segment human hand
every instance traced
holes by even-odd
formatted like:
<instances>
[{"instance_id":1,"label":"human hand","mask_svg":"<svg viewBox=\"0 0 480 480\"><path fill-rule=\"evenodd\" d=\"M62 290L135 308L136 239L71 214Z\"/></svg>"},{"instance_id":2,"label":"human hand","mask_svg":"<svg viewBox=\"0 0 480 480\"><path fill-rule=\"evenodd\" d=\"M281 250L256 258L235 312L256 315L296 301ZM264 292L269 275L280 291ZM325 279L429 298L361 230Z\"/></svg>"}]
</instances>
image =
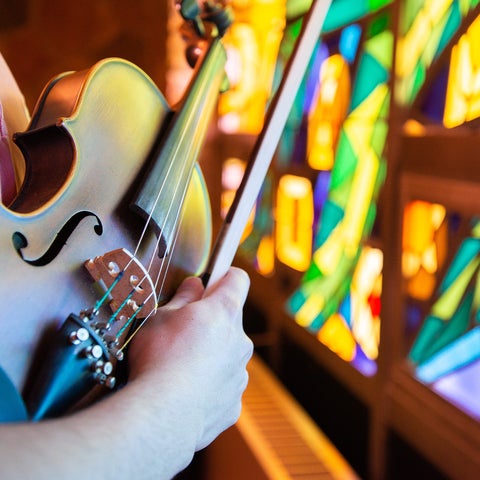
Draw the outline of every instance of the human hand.
<instances>
[{"instance_id":1,"label":"human hand","mask_svg":"<svg viewBox=\"0 0 480 480\"><path fill-rule=\"evenodd\" d=\"M185 415L189 420L189 428L197 428L195 449L199 450L209 444L224 430L236 422L241 411L241 398L248 381L246 366L253 352L253 344L244 332L242 324L242 309L249 289L249 278L243 270L233 267L204 297L204 289L199 278L187 278L181 285L169 303L160 308L155 318L148 321L136 336L129 352L130 374L132 381L148 380L150 401L158 403L158 408L162 408L162 388L176 389L178 415Z\"/></svg>"}]
</instances>

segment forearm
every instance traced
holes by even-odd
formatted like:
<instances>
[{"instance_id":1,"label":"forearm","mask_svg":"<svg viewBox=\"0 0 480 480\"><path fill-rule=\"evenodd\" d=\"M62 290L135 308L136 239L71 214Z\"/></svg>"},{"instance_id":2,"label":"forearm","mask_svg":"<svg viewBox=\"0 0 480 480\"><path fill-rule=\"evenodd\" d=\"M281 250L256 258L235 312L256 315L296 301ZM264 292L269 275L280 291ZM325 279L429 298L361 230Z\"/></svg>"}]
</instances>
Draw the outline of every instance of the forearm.
<instances>
[{"instance_id":1,"label":"forearm","mask_svg":"<svg viewBox=\"0 0 480 480\"><path fill-rule=\"evenodd\" d=\"M172 477L188 465L195 451L208 445L216 436L234 423L240 414L241 398L248 379L245 367L252 354L253 344L243 331L241 313L248 289L248 276L238 269L231 269L224 279L205 297L201 280L192 278L182 283L173 299L165 306L143 327L130 345L129 354L130 380L124 388L88 408L66 417L32 424L0 425L0 475L3 480L29 479L42 480L99 478L103 480L142 479L164 480Z\"/></svg>"},{"instance_id":2,"label":"forearm","mask_svg":"<svg viewBox=\"0 0 480 480\"><path fill-rule=\"evenodd\" d=\"M44 421L37 424L5 425L0 426L0 447L1 477L5 480L23 478L40 480L100 478L105 479L168 479L188 465L194 452L198 433L198 422L195 418L194 411L181 404L185 398L177 388L174 392L165 385L153 385L145 379L148 385L143 385L144 379L140 377L109 398L79 413L57 420ZM151 388L162 389L160 394Z\"/></svg>"}]
</instances>

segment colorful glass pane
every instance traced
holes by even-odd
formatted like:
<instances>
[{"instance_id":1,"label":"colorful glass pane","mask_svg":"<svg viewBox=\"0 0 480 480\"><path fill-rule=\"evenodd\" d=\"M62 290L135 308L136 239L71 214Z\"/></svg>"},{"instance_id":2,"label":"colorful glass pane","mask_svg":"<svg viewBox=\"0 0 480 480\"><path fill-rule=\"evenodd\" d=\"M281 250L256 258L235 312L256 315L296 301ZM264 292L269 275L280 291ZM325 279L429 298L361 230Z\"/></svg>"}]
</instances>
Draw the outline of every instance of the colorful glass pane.
<instances>
[{"instance_id":1,"label":"colorful glass pane","mask_svg":"<svg viewBox=\"0 0 480 480\"><path fill-rule=\"evenodd\" d=\"M360 256L362 242L370 232L375 214L375 200L385 173L383 154L386 139L389 98L388 82L393 50L393 35L388 29L378 30L379 25L388 25L375 19L367 25L367 31L376 33L363 42L354 84L349 113L342 127L332 173L328 198L323 208L315 241L316 249L310 266L300 286L292 296L288 305L297 322L313 330L319 330L332 314L336 312L348 293L357 262Z\"/></svg>"},{"instance_id":2,"label":"colorful glass pane","mask_svg":"<svg viewBox=\"0 0 480 480\"><path fill-rule=\"evenodd\" d=\"M454 127L466 122L470 121L480 116L480 55L478 47L480 43L480 17L477 18L468 29L466 33L462 35L457 44L452 48L444 115L444 125L447 127Z\"/></svg>"},{"instance_id":3,"label":"colorful glass pane","mask_svg":"<svg viewBox=\"0 0 480 480\"><path fill-rule=\"evenodd\" d=\"M416 338L409 355L410 360L417 366L417 376L426 381L433 381L442 375L450 372L463 365L467 356L472 360L480 356L480 343L476 342L476 350L471 346L475 343L471 338L476 338L476 334L469 332L476 323L479 305L478 300L480 253L480 240L477 223L473 229L471 235L462 242L438 289L435 301ZM466 349L463 355L458 354L459 345Z\"/></svg>"},{"instance_id":4,"label":"colorful glass pane","mask_svg":"<svg viewBox=\"0 0 480 480\"><path fill-rule=\"evenodd\" d=\"M275 257L273 235L273 225L274 223L272 214L273 196L272 175L269 171L265 179L259 196L256 202L255 211L255 216L253 220L253 227L249 235L244 239L239 248L239 253L249 261L262 274L266 276L271 275L274 271Z\"/></svg>"},{"instance_id":5,"label":"colorful glass pane","mask_svg":"<svg viewBox=\"0 0 480 480\"><path fill-rule=\"evenodd\" d=\"M307 119L312 109L312 103L318 103L320 72L323 64L329 56L329 50L326 44L319 42L313 53L307 72L296 95L278 146L276 162L280 167L295 163L304 163L307 146ZM291 54L299 32L298 26L302 22L298 21L287 26L286 33L281 46L281 54L276 69L274 86L277 87L282 76L286 62Z\"/></svg>"},{"instance_id":6,"label":"colorful glass pane","mask_svg":"<svg viewBox=\"0 0 480 480\"><path fill-rule=\"evenodd\" d=\"M227 63L226 68L230 83L230 89L219 98L219 126L222 131L232 133L258 134L263 125L265 109L272 87L273 76L277 55L285 24L286 9L284 0L233 0L231 4L235 20L224 37L224 44L227 51Z\"/></svg>"},{"instance_id":7,"label":"colorful glass pane","mask_svg":"<svg viewBox=\"0 0 480 480\"><path fill-rule=\"evenodd\" d=\"M407 205L404 212L403 229L403 240L402 269L406 284L406 292L410 297L421 300L427 300L434 292L438 270L443 266L447 252L448 229L446 221L446 210L442 205L419 201L414 201Z\"/></svg>"},{"instance_id":8,"label":"colorful glass pane","mask_svg":"<svg viewBox=\"0 0 480 480\"><path fill-rule=\"evenodd\" d=\"M318 340L323 343L343 359L352 363L366 375L373 374L376 370L375 361L378 355L380 324L381 297L383 258L382 252L378 249L365 246L362 251L353 276L350 290L341 304L337 312L333 313L319 330L317 336Z\"/></svg>"},{"instance_id":9,"label":"colorful glass pane","mask_svg":"<svg viewBox=\"0 0 480 480\"><path fill-rule=\"evenodd\" d=\"M311 183L307 178L291 175L284 175L280 179L277 191L276 216L276 253L279 260L293 269L300 271L305 271L309 265L312 249L313 201L313 195Z\"/></svg>"},{"instance_id":10,"label":"colorful glass pane","mask_svg":"<svg viewBox=\"0 0 480 480\"><path fill-rule=\"evenodd\" d=\"M323 63L320 72L319 92L315 104L311 107L308 122L307 159L309 165L313 168L319 170L330 170L333 165L340 127L346 115L350 98L350 78L348 66L343 57L339 54L335 54L326 59Z\"/></svg>"},{"instance_id":11,"label":"colorful glass pane","mask_svg":"<svg viewBox=\"0 0 480 480\"><path fill-rule=\"evenodd\" d=\"M444 50L458 29L463 18L478 4L478 0L468 2L456 0L429 0L422 2L415 0L407 0L401 3L401 11L399 29L399 38L397 44L396 75L397 79L396 92L398 101L403 104L411 104L424 83L426 76L426 71Z\"/></svg>"},{"instance_id":12,"label":"colorful glass pane","mask_svg":"<svg viewBox=\"0 0 480 480\"><path fill-rule=\"evenodd\" d=\"M333 0L325 21L324 28L326 32L340 28L352 23L364 17L369 14L373 13L390 4L393 0L356 0L353 2L350 0Z\"/></svg>"}]
</instances>

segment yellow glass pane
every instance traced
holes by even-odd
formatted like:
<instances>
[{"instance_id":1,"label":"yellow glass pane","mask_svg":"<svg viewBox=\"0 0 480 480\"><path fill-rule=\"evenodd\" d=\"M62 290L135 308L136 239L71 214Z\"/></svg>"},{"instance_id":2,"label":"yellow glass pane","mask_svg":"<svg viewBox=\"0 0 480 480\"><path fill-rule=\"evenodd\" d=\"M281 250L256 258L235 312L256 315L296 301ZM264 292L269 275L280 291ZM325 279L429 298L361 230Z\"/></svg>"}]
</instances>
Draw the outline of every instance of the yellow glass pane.
<instances>
[{"instance_id":1,"label":"yellow glass pane","mask_svg":"<svg viewBox=\"0 0 480 480\"><path fill-rule=\"evenodd\" d=\"M372 148L367 148L358 162L351 188L350 197L349 201L346 207L343 228L345 250L346 256L354 256L361 239L366 218L374 193L379 165L379 160Z\"/></svg>"},{"instance_id":2,"label":"yellow glass pane","mask_svg":"<svg viewBox=\"0 0 480 480\"><path fill-rule=\"evenodd\" d=\"M336 313L329 317L324 325L318 332L318 340L344 360L349 362L354 359L356 351L356 344L351 332L345 322L342 316Z\"/></svg>"},{"instance_id":3,"label":"yellow glass pane","mask_svg":"<svg viewBox=\"0 0 480 480\"><path fill-rule=\"evenodd\" d=\"M431 203L420 201L409 202L404 211L403 234L403 248L416 254L420 255L427 247L432 242L433 234L431 207Z\"/></svg>"},{"instance_id":4,"label":"yellow glass pane","mask_svg":"<svg viewBox=\"0 0 480 480\"><path fill-rule=\"evenodd\" d=\"M480 17L477 17L464 35L462 35L457 44L452 48L448 81L443 122L447 128L451 128L460 125L465 122L473 120L480 116L480 55L478 46L480 41Z\"/></svg>"},{"instance_id":5,"label":"yellow glass pane","mask_svg":"<svg viewBox=\"0 0 480 480\"><path fill-rule=\"evenodd\" d=\"M271 90L276 61L285 23L286 6L284 0L233 0L229 3L233 10L235 20L228 30L224 37L224 42L227 52L227 62L226 69L230 84L229 90L220 96L218 109L219 113L219 128L224 132L233 133L258 134L263 126L265 109Z\"/></svg>"},{"instance_id":6,"label":"yellow glass pane","mask_svg":"<svg viewBox=\"0 0 480 480\"><path fill-rule=\"evenodd\" d=\"M276 218L276 253L279 260L283 263L298 271L304 271L309 267L312 251L313 199L312 185L308 179L293 175L284 175L279 182L277 193Z\"/></svg>"}]
</instances>

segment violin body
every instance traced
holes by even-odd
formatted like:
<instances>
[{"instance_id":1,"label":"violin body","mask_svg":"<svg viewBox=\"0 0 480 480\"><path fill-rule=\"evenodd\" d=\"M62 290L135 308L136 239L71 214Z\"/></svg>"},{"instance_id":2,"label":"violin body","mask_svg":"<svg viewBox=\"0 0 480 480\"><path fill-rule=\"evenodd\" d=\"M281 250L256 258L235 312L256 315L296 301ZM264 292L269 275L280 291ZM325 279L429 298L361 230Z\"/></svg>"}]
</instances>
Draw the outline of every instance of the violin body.
<instances>
[{"instance_id":1,"label":"violin body","mask_svg":"<svg viewBox=\"0 0 480 480\"><path fill-rule=\"evenodd\" d=\"M166 179L157 176L169 167L165 162L171 161L175 166L180 160L165 160L160 153L175 116L161 93L147 76L131 63L116 58L100 62L86 72L69 73L58 77L47 86L37 104L29 129L15 138L24 155L27 171L24 184L15 200L8 208L0 206L0 258L3 329L0 338L0 364L19 390L26 385L29 371L41 365L30 365L44 332L58 329L69 317L93 306L98 299L98 286L85 267L85 262L107 252L123 249L133 252L140 262L147 264L153 258L153 274L159 270L162 256L169 255L169 269L182 275L201 273L207 259L211 240L211 223L208 196L202 176L195 159L191 160L190 171L182 180L187 190L179 206L185 220L179 225L177 248L171 250L166 240L162 240L163 251L157 251L157 238L163 235L163 216L156 211L163 211L168 199L148 212L142 201L156 185L159 192ZM138 243L149 214L153 219L153 228L148 228L144 242ZM178 180L167 178L168 185Z\"/></svg>"}]
</instances>

